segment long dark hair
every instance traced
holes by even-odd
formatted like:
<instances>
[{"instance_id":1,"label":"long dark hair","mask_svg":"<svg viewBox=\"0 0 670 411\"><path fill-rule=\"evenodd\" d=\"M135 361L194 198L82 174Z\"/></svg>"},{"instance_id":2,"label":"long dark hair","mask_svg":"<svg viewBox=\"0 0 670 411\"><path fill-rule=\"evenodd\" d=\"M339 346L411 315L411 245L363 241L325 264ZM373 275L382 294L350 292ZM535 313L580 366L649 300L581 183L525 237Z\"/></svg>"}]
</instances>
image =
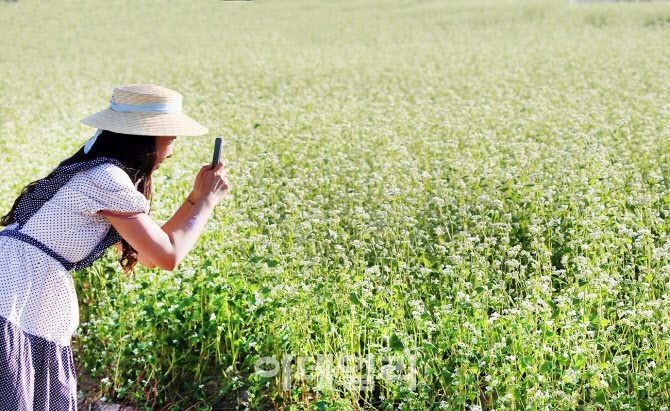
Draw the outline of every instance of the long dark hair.
<instances>
[{"instance_id":1,"label":"long dark hair","mask_svg":"<svg viewBox=\"0 0 670 411\"><path fill-rule=\"evenodd\" d=\"M150 203L152 198L152 185L151 174L157 158L156 137L121 134L103 130L88 153L84 153L84 147L80 148L74 155L61 162L59 166L65 166L102 157L107 157L116 159L124 165L131 180ZM138 257L137 252L126 240L122 239L122 253L119 262L127 274L131 271L137 262ZM7 226L15 221L14 212L22 196L27 193L32 193L40 179L32 182L23 188L20 195L15 201L10 211L0 219L0 226ZM44 178L50 178L53 173Z\"/></svg>"}]
</instances>

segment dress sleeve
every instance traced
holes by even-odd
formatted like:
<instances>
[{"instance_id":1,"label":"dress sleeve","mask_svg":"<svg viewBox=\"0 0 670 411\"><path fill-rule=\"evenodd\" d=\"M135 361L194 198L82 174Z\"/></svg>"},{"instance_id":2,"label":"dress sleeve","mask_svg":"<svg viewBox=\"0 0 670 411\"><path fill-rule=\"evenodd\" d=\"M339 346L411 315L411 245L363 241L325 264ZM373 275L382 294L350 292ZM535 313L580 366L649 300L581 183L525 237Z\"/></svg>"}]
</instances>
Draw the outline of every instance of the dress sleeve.
<instances>
[{"instance_id":1,"label":"dress sleeve","mask_svg":"<svg viewBox=\"0 0 670 411\"><path fill-rule=\"evenodd\" d=\"M87 198L83 204L84 212L88 214L97 214L101 210L106 210L138 214L143 213L148 213L150 206L143 194L138 191L125 171L115 165L108 163L104 163L84 171L78 181L78 187L80 192Z\"/></svg>"}]
</instances>

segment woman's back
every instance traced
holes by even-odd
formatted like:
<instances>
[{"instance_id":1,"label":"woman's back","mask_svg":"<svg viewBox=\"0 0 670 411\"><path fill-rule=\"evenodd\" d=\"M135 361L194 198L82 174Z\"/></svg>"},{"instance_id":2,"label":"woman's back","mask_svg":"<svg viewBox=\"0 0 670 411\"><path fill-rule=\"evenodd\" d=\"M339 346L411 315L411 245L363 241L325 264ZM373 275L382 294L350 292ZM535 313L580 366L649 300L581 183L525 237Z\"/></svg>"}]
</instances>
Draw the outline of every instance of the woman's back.
<instances>
[{"instance_id":1,"label":"woman's back","mask_svg":"<svg viewBox=\"0 0 670 411\"><path fill-rule=\"evenodd\" d=\"M16 221L4 230L16 231L42 244L69 262L84 265L89 261L83 262L108 235L112 226L106 217L96 214L97 211L105 209L136 213L149 211L148 201L135 188L125 171L111 163L105 162L74 173L68 181L59 188L55 182L49 186L36 188L34 196L43 200L52 195L34 214L23 216L24 222ZM0 315L19 326L26 332L62 345L69 345L70 338L78 325L78 312L75 290L67 268L36 246L4 231L0 237Z\"/></svg>"}]
</instances>

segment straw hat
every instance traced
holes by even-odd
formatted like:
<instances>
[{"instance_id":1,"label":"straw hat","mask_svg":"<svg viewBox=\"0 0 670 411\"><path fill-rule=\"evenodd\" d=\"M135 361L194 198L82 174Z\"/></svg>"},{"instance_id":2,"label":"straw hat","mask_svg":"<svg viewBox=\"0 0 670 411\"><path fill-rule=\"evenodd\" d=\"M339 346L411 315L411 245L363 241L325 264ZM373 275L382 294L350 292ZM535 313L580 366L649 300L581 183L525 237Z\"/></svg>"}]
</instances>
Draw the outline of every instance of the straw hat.
<instances>
[{"instance_id":1,"label":"straw hat","mask_svg":"<svg viewBox=\"0 0 670 411\"><path fill-rule=\"evenodd\" d=\"M83 124L103 130L124 134L155 136L196 136L206 134L208 129L181 112L182 98L180 93L163 87L147 84L135 84L116 87L110 100L110 107L81 120Z\"/></svg>"}]
</instances>

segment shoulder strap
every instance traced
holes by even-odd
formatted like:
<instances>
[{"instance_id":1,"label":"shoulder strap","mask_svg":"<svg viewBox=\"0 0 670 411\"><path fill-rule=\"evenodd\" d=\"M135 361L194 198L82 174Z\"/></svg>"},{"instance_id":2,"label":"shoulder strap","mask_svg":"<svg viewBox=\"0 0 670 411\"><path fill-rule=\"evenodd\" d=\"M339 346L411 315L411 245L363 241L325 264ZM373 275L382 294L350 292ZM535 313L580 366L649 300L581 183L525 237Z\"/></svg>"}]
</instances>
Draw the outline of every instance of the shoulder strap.
<instances>
[{"instance_id":1,"label":"shoulder strap","mask_svg":"<svg viewBox=\"0 0 670 411\"><path fill-rule=\"evenodd\" d=\"M47 178L40 180L37 184L33 193L25 193L17 205L14 214L15 221L19 224L14 230L19 230L26 224L30 217L36 213L43 205L55 195L57 191L71 179L76 173L96 166L105 163L111 163L121 168L126 172L126 167L119 161L115 159L106 157L101 157L88 161L75 163L67 166L60 166L53 170L52 174ZM103 256L106 249L120 241L122 238L115 229L114 227L110 227L105 237L98 243L90 254L82 260L75 263L64 264L68 270L80 270L91 266L95 261Z\"/></svg>"},{"instance_id":2,"label":"shoulder strap","mask_svg":"<svg viewBox=\"0 0 670 411\"><path fill-rule=\"evenodd\" d=\"M26 224L30 217L36 213L41 207L55 195L57 191L71 179L76 173L96 166L105 163L111 163L120 167L125 170L125 166L119 161L115 159L106 157L100 157L89 161L75 163L67 166L60 166L54 169L50 176L38 181L33 192L23 194L14 212L14 218L18 225L16 229L20 229Z\"/></svg>"}]
</instances>

